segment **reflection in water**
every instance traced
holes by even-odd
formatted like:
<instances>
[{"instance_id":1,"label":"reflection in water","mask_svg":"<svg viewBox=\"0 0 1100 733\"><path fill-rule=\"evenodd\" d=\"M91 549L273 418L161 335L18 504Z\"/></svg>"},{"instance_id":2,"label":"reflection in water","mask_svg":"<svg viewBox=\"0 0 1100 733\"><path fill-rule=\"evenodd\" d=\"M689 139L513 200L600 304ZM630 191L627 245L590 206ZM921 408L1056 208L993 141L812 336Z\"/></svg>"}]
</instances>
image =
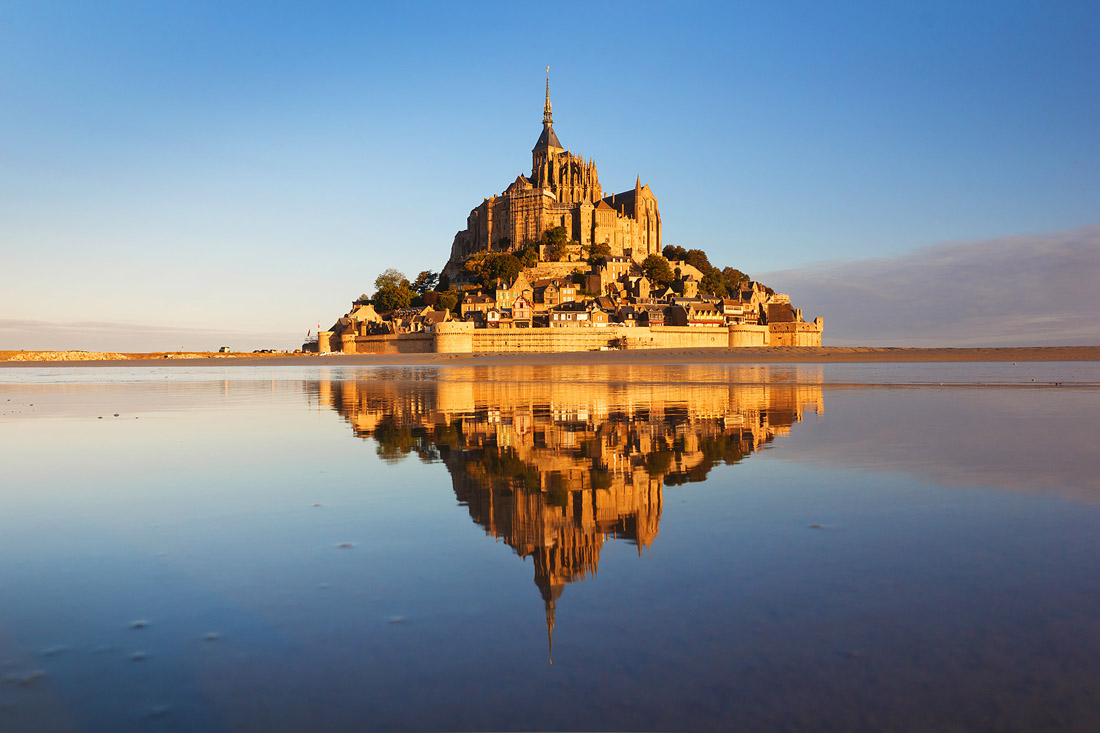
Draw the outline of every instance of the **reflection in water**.
<instances>
[{"instance_id":1,"label":"reflection in water","mask_svg":"<svg viewBox=\"0 0 1100 733\"><path fill-rule=\"evenodd\" d=\"M673 369L598 374L582 382L566 369L553 367L525 369L487 367L423 373L412 370L385 379L327 380L315 383L320 403L339 411L359 437L375 439L382 459L397 462L413 452L427 462L442 461L450 471L456 496L487 533L506 542L520 557L533 559L536 584L544 600L551 651L556 604L567 584L595 574L603 542L611 537L636 544L639 554L656 539L662 506L662 486L702 481L716 464L735 464L789 430L808 410L821 414L823 407L819 374L812 381L804 368L792 382L790 369L782 370L783 381L771 381L768 369L693 371L690 383Z\"/></svg>"}]
</instances>

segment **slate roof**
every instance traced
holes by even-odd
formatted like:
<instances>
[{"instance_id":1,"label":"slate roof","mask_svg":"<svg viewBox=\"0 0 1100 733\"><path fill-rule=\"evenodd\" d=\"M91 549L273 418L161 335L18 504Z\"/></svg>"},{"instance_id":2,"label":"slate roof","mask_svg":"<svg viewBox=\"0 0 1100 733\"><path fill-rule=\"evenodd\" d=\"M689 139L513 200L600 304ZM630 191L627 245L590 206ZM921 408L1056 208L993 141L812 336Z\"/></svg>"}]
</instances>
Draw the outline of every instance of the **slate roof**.
<instances>
[{"instance_id":1,"label":"slate roof","mask_svg":"<svg viewBox=\"0 0 1100 733\"><path fill-rule=\"evenodd\" d=\"M537 150L544 147L555 147L564 150L564 147L560 142L553 129L552 124L544 124L543 130L534 147L533 150Z\"/></svg>"}]
</instances>

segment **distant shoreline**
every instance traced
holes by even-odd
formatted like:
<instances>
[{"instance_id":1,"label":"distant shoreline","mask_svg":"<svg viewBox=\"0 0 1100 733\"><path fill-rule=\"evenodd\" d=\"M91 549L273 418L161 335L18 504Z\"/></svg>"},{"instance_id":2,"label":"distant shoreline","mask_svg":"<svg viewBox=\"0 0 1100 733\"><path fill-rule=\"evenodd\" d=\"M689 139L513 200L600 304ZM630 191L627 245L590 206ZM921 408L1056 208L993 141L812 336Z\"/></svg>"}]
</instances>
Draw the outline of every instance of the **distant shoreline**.
<instances>
[{"instance_id":1,"label":"distant shoreline","mask_svg":"<svg viewBox=\"0 0 1100 733\"><path fill-rule=\"evenodd\" d=\"M1100 361L1100 346L1056 346L1048 347L950 348L856 347L785 347L658 349L589 352L540 353L416 354L262 354L221 355L164 353L140 354L69 352L0 352L0 368L159 366L163 367L306 366L436 366L572 364L583 365L620 364L825 363L992 362ZM54 358L31 359L32 355ZM12 357L17 354L25 355L17 360Z\"/></svg>"}]
</instances>

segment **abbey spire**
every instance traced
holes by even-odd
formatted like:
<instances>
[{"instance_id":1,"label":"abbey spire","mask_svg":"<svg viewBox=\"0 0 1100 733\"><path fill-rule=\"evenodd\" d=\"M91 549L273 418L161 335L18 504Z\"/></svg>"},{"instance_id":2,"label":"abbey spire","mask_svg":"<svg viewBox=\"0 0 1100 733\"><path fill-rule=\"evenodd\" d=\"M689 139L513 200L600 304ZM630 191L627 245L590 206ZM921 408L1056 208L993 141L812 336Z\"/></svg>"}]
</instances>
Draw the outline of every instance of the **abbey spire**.
<instances>
[{"instance_id":1,"label":"abbey spire","mask_svg":"<svg viewBox=\"0 0 1100 733\"><path fill-rule=\"evenodd\" d=\"M552 126L552 111L549 92L549 66L547 66L546 91L543 121L544 126Z\"/></svg>"},{"instance_id":2,"label":"abbey spire","mask_svg":"<svg viewBox=\"0 0 1100 733\"><path fill-rule=\"evenodd\" d=\"M549 65L547 68L546 91L543 118L543 130L532 152L536 159L541 158L545 159L547 153L554 154L564 152L564 148L558 139L553 129L552 110L549 93Z\"/></svg>"}]
</instances>

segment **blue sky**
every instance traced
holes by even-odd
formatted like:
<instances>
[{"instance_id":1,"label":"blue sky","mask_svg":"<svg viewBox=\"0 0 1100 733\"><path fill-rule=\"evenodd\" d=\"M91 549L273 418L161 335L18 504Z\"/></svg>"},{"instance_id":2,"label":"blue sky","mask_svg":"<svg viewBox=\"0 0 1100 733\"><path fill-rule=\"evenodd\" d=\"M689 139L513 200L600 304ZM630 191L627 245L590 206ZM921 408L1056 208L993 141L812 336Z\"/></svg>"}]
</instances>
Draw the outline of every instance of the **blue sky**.
<instances>
[{"instance_id":1,"label":"blue sky","mask_svg":"<svg viewBox=\"0 0 1100 733\"><path fill-rule=\"evenodd\" d=\"M818 264L900 258L926 245L1061 233L1100 224L1100 43L1100 5L1086 2L437 4L166 2L0 2L0 348L201 348L215 335L240 347L291 346L319 321L326 327L387 267L439 270L470 209L528 169L540 125L545 65L550 64L555 127L565 146L596 161L605 190L628 190L639 173L659 197L666 243L704 248L713 260L759 276L780 271L812 272Z\"/></svg>"}]
</instances>

